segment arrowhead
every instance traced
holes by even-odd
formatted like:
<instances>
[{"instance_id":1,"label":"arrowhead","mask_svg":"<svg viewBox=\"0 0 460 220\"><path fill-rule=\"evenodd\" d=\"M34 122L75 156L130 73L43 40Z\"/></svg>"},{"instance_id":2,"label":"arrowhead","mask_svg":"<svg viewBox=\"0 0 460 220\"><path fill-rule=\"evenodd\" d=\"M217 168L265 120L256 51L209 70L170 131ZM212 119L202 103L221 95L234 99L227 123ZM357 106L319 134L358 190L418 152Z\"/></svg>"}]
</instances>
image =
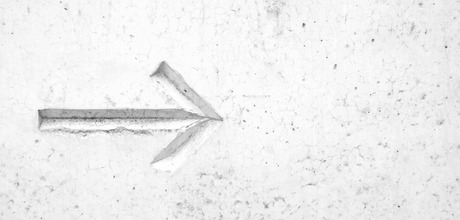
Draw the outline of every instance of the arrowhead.
<instances>
[{"instance_id":1,"label":"arrowhead","mask_svg":"<svg viewBox=\"0 0 460 220\"><path fill-rule=\"evenodd\" d=\"M222 117L216 113L214 109L189 86L181 75L170 67L164 60L155 72L151 76L151 77L155 76L164 87L169 90L170 94L182 107L195 113L201 116L209 118L209 119L223 121Z\"/></svg>"},{"instance_id":2,"label":"arrowhead","mask_svg":"<svg viewBox=\"0 0 460 220\"><path fill-rule=\"evenodd\" d=\"M156 77L161 84L168 90L170 94L183 108L205 118L186 127L183 131L179 132L175 139L165 148L157 154L151 163L157 169L168 171L174 171L190 156L195 153L197 148L206 140L208 132L207 131L216 129L218 124L221 124L216 122L224 120L212 107L189 86L181 75L170 67L164 60L155 72L150 77Z\"/></svg>"}]
</instances>

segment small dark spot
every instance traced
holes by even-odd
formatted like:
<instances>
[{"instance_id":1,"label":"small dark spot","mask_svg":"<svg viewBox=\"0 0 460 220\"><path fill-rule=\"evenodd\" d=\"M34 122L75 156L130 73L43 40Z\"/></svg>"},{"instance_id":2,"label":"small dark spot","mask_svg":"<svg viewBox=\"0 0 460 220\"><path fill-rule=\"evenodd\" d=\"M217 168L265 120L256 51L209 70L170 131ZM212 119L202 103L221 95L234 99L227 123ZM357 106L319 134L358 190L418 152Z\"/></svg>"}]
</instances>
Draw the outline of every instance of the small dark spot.
<instances>
[{"instance_id":1,"label":"small dark spot","mask_svg":"<svg viewBox=\"0 0 460 220\"><path fill-rule=\"evenodd\" d=\"M113 178L115 178L115 175L113 175Z\"/></svg>"},{"instance_id":2,"label":"small dark spot","mask_svg":"<svg viewBox=\"0 0 460 220\"><path fill-rule=\"evenodd\" d=\"M439 125L439 126L444 124L445 120L444 119L440 119L442 120L438 120L437 123L436 121L437 125Z\"/></svg>"},{"instance_id":3,"label":"small dark spot","mask_svg":"<svg viewBox=\"0 0 460 220\"><path fill-rule=\"evenodd\" d=\"M184 91L185 92L187 93L188 92L185 88Z\"/></svg>"},{"instance_id":4,"label":"small dark spot","mask_svg":"<svg viewBox=\"0 0 460 220\"><path fill-rule=\"evenodd\" d=\"M134 190L135 190L135 187L131 188Z\"/></svg>"},{"instance_id":5,"label":"small dark spot","mask_svg":"<svg viewBox=\"0 0 460 220\"><path fill-rule=\"evenodd\" d=\"M419 6L423 6L423 2L422 4L420 1Z\"/></svg>"},{"instance_id":6,"label":"small dark spot","mask_svg":"<svg viewBox=\"0 0 460 220\"><path fill-rule=\"evenodd\" d=\"M67 10L69 9L65 8L63 9Z\"/></svg>"},{"instance_id":7,"label":"small dark spot","mask_svg":"<svg viewBox=\"0 0 460 220\"><path fill-rule=\"evenodd\" d=\"M371 42L374 42L376 40L372 39L371 38Z\"/></svg>"},{"instance_id":8,"label":"small dark spot","mask_svg":"<svg viewBox=\"0 0 460 220\"><path fill-rule=\"evenodd\" d=\"M357 87L355 87L355 90L357 90Z\"/></svg>"},{"instance_id":9,"label":"small dark spot","mask_svg":"<svg viewBox=\"0 0 460 220\"><path fill-rule=\"evenodd\" d=\"M77 209L80 207L77 205L75 205L74 208Z\"/></svg>"},{"instance_id":10,"label":"small dark spot","mask_svg":"<svg viewBox=\"0 0 460 220\"><path fill-rule=\"evenodd\" d=\"M424 94L426 93L422 94L421 98L423 101L426 97L426 94Z\"/></svg>"},{"instance_id":11,"label":"small dark spot","mask_svg":"<svg viewBox=\"0 0 460 220\"><path fill-rule=\"evenodd\" d=\"M302 23L302 24L303 29L306 25L305 23Z\"/></svg>"},{"instance_id":12,"label":"small dark spot","mask_svg":"<svg viewBox=\"0 0 460 220\"><path fill-rule=\"evenodd\" d=\"M337 69L337 64L334 64L333 70L334 68L334 70Z\"/></svg>"},{"instance_id":13,"label":"small dark spot","mask_svg":"<svg viewBox=\"0 0 460 220\"><path fill-rule=\"evenodd\" d=\"M446 50L448 47L449 46L445 46Z\"/></svg>"},{"instance_id":14,"label":"small dark spot","mask_svg":"<svg viewBox=\"0 0 460 220\"><path fill-rule=\"evenodd\" d=\"M35 143L39 143L39 140L37 139L36 138Z\"/></svg>"}]
</instances>

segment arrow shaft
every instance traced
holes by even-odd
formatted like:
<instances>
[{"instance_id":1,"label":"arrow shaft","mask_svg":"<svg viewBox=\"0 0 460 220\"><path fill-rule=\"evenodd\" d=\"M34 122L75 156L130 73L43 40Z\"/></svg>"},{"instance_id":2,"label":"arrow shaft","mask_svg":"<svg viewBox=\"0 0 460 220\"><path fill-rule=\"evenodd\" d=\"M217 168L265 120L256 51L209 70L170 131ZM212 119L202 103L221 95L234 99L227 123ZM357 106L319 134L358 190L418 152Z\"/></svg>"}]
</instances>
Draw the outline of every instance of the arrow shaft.
<instances>
[{"instance_id":1,"label":"arrow shaft","mask_svg":"<svg viewBox=\"0 0 460 220\"><path fill-rule=\"evenodd\" d=\"M67 131L71 132L108 131L114 131L123 130L136 131L159 130L176 130L187 126L195 122L203 120L204 118L195 114L179 109L44 109L39 111L39 129L45 131Z\"/></svg>"}]
</instances>

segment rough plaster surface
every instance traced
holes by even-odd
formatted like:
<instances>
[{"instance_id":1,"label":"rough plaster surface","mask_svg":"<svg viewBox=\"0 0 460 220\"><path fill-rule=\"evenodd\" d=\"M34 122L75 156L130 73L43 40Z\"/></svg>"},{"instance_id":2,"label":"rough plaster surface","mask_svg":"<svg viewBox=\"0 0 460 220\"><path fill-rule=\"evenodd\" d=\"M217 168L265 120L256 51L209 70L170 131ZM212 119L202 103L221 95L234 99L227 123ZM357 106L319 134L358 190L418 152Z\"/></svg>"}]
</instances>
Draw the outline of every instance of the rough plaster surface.
<instances>
[{"instance_id":1,"label":"rough plaster surface","mask_svg":"<svg viewBox=\"0 0 460 220\"><path fill-rule=\"evenodd\" d=\"M460 71L460 3L454 0L436 1L137 1L16 1L0 0L0 219L460 219L460 213ZM150 164L153 158L177 136L174 132L161 131L147 135L124 133L65 134L39 132L37 110L53 108L72 109L169 109L181 107L161 86L149 77L164 59L179 72L188 84L222 116L223 122L174 173L160 171Z\"/></svg>"}]
</instances>

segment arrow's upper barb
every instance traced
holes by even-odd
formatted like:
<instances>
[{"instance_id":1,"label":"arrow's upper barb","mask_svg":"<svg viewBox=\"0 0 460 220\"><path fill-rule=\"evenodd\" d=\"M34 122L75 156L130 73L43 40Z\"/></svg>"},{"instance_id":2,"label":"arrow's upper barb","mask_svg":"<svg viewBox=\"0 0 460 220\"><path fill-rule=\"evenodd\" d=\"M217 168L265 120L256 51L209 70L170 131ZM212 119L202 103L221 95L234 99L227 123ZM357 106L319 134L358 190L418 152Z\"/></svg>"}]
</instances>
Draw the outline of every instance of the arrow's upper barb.
<instances>
[{"instance_id":1,"label":"arrow's upper barb","mask_svg":"<svg viewBox=\"0 0 460 220\"><path fill-rule=\"evenodd\" d=\"M166 86L171 90L173 98L179 103L183 105L192 105L199 115L204 116L211 119L216 120L223 121L222 116L218 115L216 111L185 82L184 78L177 72L170 67L164 60L155 72L151 76L160 77L164 83L171 84Z\"/></svg>"}]
</instances>

